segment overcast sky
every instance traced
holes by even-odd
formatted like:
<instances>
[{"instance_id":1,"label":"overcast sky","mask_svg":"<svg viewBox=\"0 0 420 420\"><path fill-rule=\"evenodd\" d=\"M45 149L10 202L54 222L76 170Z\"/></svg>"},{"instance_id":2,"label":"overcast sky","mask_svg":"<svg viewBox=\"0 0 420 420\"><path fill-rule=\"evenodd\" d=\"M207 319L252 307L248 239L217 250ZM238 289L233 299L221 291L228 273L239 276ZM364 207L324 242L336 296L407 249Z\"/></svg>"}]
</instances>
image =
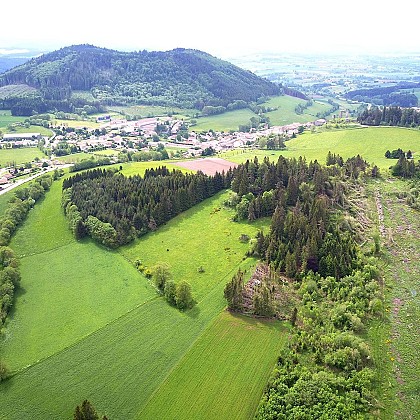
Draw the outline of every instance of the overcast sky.
<instances>
[{"instance_id":1,"label":"overcast sky","mask_svg":"<svg viewBox=\"0 0 420 420\"><path fill-rule=\"evenodd\" d=\"M258 51L291 52L393 52L420 51L420 38L419 21L420 1L405 0L398 3L373 0L312 0L268 0L264 1L210 0L205 1L177 0L152 0L120 1L74 0L63 2L48 0L10 0L1 5L0 38L0 49L29 47L50 50L74 44L89 43L97 46L122 50L167 50L178 47L199 49L223 58Z\"/></svg>"}]
</instances>

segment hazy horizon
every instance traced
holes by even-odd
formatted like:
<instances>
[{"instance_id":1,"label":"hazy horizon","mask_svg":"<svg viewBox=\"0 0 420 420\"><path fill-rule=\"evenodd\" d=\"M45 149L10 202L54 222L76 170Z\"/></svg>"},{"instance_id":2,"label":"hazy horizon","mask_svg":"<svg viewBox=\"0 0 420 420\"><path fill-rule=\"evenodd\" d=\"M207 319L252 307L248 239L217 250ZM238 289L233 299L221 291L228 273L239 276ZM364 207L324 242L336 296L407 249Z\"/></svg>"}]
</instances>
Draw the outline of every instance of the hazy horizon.
<instances>
[{"instance_id":1,"label":"hazy horizon","mask_svg":"<svg viewBox=\"0 0 420 420\"><path fill-rule=\"evenodd\" d=\"M296 2L286 1L281 4L273 0L269 0L260 5L235 4L215 0L210 4L200 5L190 0L179 0L176 4L167 0L160 1L158 9L154 4L124 3L124 7L110 6L97 1L85 2L75 0L64 10L50 0L43 0L24 5L25 13L20 15L10 3L2 6L3 15L17 18L5 19L0 28L0 50L17 49L34 49L40 51L49 51L76 44L90 44L105 48L128 51L148 50L165 51L175 48L192 48L201 50L222 58L259 53L304 53L361 55L368 54L410 54L420 52L420 46L417 41L417 4L405 6L406 13L403 19L398 17L395 9L382 7L360 0L338 4L331 0L316 2Z\"/></svg>"}]
</instances>

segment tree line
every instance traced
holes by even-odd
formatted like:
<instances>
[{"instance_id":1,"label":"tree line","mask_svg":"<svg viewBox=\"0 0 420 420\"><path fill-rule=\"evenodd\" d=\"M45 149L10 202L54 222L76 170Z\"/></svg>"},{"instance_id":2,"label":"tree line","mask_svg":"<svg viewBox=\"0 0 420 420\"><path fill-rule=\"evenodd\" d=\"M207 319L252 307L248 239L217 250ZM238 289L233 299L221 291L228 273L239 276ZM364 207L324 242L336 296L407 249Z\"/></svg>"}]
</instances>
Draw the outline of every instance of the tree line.
<instances>
[{"instance_id":1,"label":"tree line","mask_svg":"<svg viewBox=\"0 0 420 420\"><path fill-rule=\"evenodd\" d=\"M388 106L380 107L373 106L368 109L366 107L357 118L357 121L361 124L373 126L384 125L407 127L418 127L420 124L420 111L413 108L404 108L397 106L386 107Z\"/></svg>"},{"instance_id":2,"label":"tree line","mask_svg":"<svg viewBox=\"0 0 420 420\"><path fill-rule=\"evenodd\" d=\"M116 247L130 242L136 237L157 229L161 225L180 213L229 186L232 171L217 173L213 176L208 176L200 172L193 174L185 174L178 170L171 171L164 166L156 169L147 169L143 177L139 176L126 177L115 171L96 169L84 172L64 180L62 204L73 234L78 239L88 235L108 247Z\"/></svg>"}]
</instances>

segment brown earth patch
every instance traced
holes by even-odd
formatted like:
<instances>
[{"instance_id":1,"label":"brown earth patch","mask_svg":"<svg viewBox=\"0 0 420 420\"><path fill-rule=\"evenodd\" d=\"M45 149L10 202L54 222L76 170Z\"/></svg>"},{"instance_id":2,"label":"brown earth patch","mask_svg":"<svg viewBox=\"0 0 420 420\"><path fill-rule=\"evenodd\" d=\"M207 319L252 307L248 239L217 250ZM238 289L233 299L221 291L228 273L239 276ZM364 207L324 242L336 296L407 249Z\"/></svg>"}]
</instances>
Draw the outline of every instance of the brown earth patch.
<instances>
[{"instance_id":1,"label":"brown earth patch","mask_svg":"<svg viewBox=\"0 0 420 420\"><path fill-rule=\"evenodd\" d=\"M184 168L197 171L199 170L208 175L213 175L217 172L221 173L223 171L227 172L231 168L235 168L238 164L219 158L205 158L201 159L197 159L188 161L181 162L177 162L177 166L180 166Z\"/></svg>"}]
</instances>

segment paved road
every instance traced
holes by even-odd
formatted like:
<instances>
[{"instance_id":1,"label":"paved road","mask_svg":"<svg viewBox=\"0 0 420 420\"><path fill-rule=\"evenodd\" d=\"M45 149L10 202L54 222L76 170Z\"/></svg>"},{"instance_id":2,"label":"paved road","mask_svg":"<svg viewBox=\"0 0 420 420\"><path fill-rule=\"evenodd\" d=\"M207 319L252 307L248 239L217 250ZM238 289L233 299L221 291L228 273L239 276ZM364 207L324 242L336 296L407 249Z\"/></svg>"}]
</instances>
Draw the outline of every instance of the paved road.
<instances>
[{"instance_id":1,"label":"paved road","mask_svg":"<svg viewBox=\"0 0 420 420\"><path fill-rule=\"evenodd\" d=\"M53 167L50 167L43 171L35 174L27 178L21 179L19 179L13 183L9 185L2 190L0 191L0 195L4 194L12 190L18 186L30 181L49 172L56 170L54 169L59 169L66 168L72 166L72 164L66 164L64 165L57 166Z\"/></svg>"}]
</instances>

